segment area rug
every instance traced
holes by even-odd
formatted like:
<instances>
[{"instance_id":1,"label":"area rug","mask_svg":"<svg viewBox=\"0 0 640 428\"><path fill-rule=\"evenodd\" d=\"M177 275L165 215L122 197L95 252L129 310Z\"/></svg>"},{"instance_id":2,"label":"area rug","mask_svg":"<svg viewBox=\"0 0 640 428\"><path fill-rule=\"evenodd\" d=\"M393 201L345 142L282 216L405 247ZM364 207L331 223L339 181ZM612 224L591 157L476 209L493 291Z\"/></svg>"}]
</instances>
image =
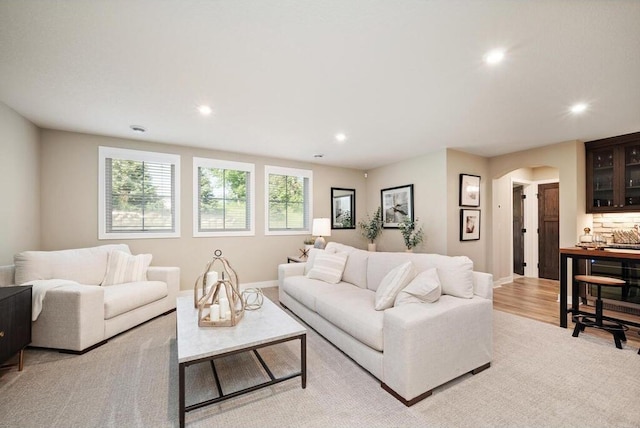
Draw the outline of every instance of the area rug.
<instances>
[{"instance_id":1,"label":"area rug","mask_svg":"<svg viewBox=\"0 0 640 428\"><path fill-rule=\"evenodd\" d=\"M637 427L640 423L640 356L634 348L616 349L610 341L585 334L573 339L570 330L494 310L494 357L491 368L476 375L465 375L436 389L432 396L408 408L382 390L378 381L310 328L308 334L308 386L303 391L297 378L236 398L187 413L186 422L189 427L284 427L492 427L496 426L549 427ZM165 427L178 426L178 377L174 313L154 320L112 339L106 344L84 355L77 356L32 349L27 350L24 371L3 371L0 376L0 427ZM265 379L265 374L250 353L222 359L217 365L225 393L246 387ZM207 363L187 368L187 404L216 396L211 367ZM261 353L277 376L299 370L299 345L297 341L267 348Z\"/></svg>"}]
</instances>

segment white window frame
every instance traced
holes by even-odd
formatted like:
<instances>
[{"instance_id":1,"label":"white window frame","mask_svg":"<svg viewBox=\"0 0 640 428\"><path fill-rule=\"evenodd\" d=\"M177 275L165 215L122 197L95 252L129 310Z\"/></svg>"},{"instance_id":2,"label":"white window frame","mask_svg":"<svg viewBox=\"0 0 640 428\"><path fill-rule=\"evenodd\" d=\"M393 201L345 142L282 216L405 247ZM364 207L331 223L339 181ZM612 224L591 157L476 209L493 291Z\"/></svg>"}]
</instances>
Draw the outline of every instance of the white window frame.
<instances>
[{"instance_id":1,"label":"white window frame","mask_svg":"<svg viewBox=\"0 0 640 428\"><path fill-rule=\"evenodd\" d=\"M291 168L265 165L264 183L265 187L264 200L265 198L265 235L309 235L311 232L313 217L313 170L308 170ZM303 230L269 230L269 178L270 174L302 177L308 179L308 195L307 208L309 216L308 221L307 228Z\"/></svg>"},{"instance_id":2,"label":"white window frame","mask_svg":"<svg viewBox=\"0 0 640 428\"><path fill-rule=\"evenodd\" d=\"M99 149L99 178L98 205L99 227L98 240L124 239L143 239L176 238L180 238L180 155L164 153L143 151L100 146ZM174 168L174 193L173 197L175 205L174 216L175 231L171 232L107 232L106 227L106 176L106 158L148 162L167 163L173 164Z\"/></svg>"},{"instance_id":3,"label":"white window frame","mask_svg":"<svg viewBox=\"0 0 640 428\"><path fill-rule=\"evenodd\" d=\"M255 165L251 163L247 163L207 158L193 157L193 237L219 237L223 236L227 237L236 236L255 236ZM204 232L199 230L199 176L198 171L200 167L242 171L248 172L250 176L249 181L249 192L247 201L250 205L249 210L249 230L244 231L236 230L231 230L209 231Z\"/></svg>"}]
</instances>

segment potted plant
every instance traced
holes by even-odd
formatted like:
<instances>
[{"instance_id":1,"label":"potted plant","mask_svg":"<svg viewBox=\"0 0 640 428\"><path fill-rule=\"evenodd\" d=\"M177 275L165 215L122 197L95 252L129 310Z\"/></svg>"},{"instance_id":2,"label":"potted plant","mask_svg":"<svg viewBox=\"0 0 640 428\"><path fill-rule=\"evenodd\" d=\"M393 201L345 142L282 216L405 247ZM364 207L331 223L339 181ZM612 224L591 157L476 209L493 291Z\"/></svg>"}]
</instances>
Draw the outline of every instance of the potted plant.
<instances>
[{"instance_id":1,"label":"potted plant","mask_svg":"<svg viewBox=\"0 0 640 428\"><path fill-rule=\"evenodd\" d=\"M358 226L361 230L362 235L369 241L368 248L369 251L376 251L376 246L375 241L382 232L382 218L381 209L379 206L371 218L367 213L367 220L361 220L358 224Z\"/></svg>"},{"instance_id":2,"label":"potted plant","mask_svg":"<svg viewBox=\"0 0 640 428\"><path fill-rule=\"evenodd\" d=\"M406 218L399 224L399 228L402 234L405 244L407 248L407 252L412 252L414 248L422 242L424 233L423 232L422 226L416 229L418 219L414 220Z\"/></svg>"}]
</instances>

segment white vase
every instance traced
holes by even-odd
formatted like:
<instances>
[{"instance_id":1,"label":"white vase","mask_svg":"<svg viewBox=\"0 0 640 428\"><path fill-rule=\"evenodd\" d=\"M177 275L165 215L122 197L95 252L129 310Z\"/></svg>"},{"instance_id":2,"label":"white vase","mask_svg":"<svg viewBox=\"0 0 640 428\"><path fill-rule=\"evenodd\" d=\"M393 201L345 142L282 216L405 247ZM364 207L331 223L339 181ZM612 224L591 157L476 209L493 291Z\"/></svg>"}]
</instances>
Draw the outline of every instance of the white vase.
<instances>
[{"instance_id":1,"label":"white vase","mask_svg":"<svg viewBox=\"0 0 640 428\"><path fill-rule=\"evenodd\" d=\"M413 251L414 253L413 248L409 249L406 249L405 252L409 253L413 253Z\"/></svg>"},{"instance_id":2,"label":"white vase","mask_svg":"<svg viewBox=\"0 0 640 428\"><path fill-rule=\"evenodd\" d=\"M368 251L372 252L376 252L376 244L374 243L369 243L368 246Z\"/></svg>"}]
</instances>

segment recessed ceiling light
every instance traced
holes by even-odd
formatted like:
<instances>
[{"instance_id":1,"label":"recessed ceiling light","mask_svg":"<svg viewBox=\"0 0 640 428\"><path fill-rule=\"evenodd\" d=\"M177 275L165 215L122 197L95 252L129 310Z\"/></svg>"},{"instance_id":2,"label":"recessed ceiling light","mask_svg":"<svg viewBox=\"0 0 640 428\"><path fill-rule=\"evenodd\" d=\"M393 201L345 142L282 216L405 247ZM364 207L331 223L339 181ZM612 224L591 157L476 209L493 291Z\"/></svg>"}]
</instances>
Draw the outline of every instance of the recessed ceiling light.
<instances>
[{"instance_id":1,"label":"recessed ceiling light","mask_svg":"<svg viewBox=\"0 0 640 428\"><path fill-rule=\"evenodd\" d=\"M500 63L504 58L505 54L504 50L498 49L496 49L489 52L484 56L484 60L487 64L494 65Z\"/></svg>"},{"instance_id":2,"label":"recessed ceiling light","mask_svg":"<svg viewBox=\"0 0 640 428\"><path fill-rule=\"evenodd\" d=\"M130 127L134 132L138 133L142 133L146 132L146 128L143 127L138 125L130 125Z\"/></svg>"},{"instance_id":3,"label":"recessed ceiling light","mask_svg":"<svg viewBox=\"0 0 640 428\"><path fill-rule=\"evenodd\" d=\"M212 112L212 110L210 106L206 105L199 105L197 109L201 115L206 116L210 115Z\"/></svg>"},{"instance_id":4,"label":"recessed ceiling light","mask_svg":"<svg viewBox=\"0 0 640 428\"><path fill-rule=\"evenodd\" d=\"M571 105L570 111L574 114L578 114L582 113L587 110L588 106L586 103L584 103L580 102L582 103L577 103L572 106Z\"/></svg>"},{"instance_id":5,"label":"recessed ceiling light","mask_svg":"<svg viewBox=\"0 0 640 428\"><path fill-rule=\"evenodd\" d=\"M336 141L341 143L346 141L347 137L344 133L339 133L335 135L335 137Z\"/></svg>"}]
</instances>

